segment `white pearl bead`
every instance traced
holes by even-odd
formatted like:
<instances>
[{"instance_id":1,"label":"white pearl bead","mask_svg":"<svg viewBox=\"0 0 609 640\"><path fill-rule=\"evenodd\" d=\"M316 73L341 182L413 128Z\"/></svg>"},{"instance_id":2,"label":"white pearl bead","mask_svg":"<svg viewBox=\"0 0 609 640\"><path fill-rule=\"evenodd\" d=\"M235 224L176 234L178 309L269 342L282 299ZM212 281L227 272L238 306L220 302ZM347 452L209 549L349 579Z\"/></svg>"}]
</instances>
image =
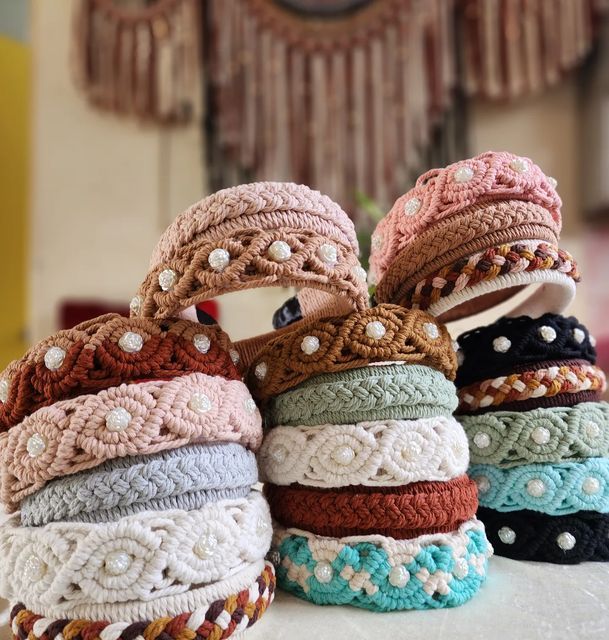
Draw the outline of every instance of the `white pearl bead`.
<instances>
[{"instance_id":1,"label":"white pearl bead","mask_svg":"<svg viewBox=\"0 0 609 640\"><path fill-rule=\"evenodd\" d=\"M131 300L129 306L131 314L136 315L138 315L141 309L142 300L140 296L134 296Z\"/></svg>"},{"instance_id":2,"label":"white pearl bead","mask_svg":"<svg viewBox=\"0 0 609 640\"><path fill-rule=\"evenodd\" d=\"M204 354L208 353L211 345L211 341L209 337L204 334L196 334L193 338L193 343L196 349L200 352Z\"/></svg>"},{"instance_id":3,"label":"white pearl bead","mask_svg":"<svg viewBox=\"0 0 609 640\"><path fill-rule=\"evenodd\" d=\"M142 336L134 332L125 332L121 337L118 342L119 347L126 353L133 353L138 352L143 348L144 341Z\"/></svg>"},{"instance_id":4,"label":"white pearl bead","mask_svg":"<svg viewBox=\"0 0 609 640\"><path fill-rule=\"evenodd\" d=\"M474 175L474 171L469 165L465 165L460 167L456 170L454 174L454 178L455 182L460 183L465 183L471 180Z\"/></svg>"},{"instance_id":5,"label":"white pearl bead","mask_svg":"<svg viewBox=\"0 0 609 640\"><path fill-rule=\"evenodd\" d=\"M208 263L213 270L219 273L223 272L228 265L230 261L230 256L229 252L222 248L217 248L210 252L208 259Z\"/></svg>"},{"instance_id":6,"label":"white pearl bead","mask_svg":"<svg viewBox=\"0 0 609 640\"><path fill-rule=\"evenodd\" d=\"M416 443L412 442L402 448L400 453L402 458L407 462L411 462L415 460L421 453L421 448Z\"/></svg>"},{"instance_id":7,"label":"white pearl bead","mask_svg":"<svg viewBox=\"0 0 609 640\"><path fill-rule=\"evenodd\" d=\"M132 561L130 555L124 551L113 551L107 555L104 561L106 572L112 575L120 575L125 573L129 570Z\"/></svg>"},{"instance_id":8,"label":"white pearl bead","mask_svg":"<svg viewBox=\"0 0 609 640\"><path fill-rule=\"evenodd\" d=\"M32 554L26 560L23 567L23 574L26 581L31 582L36 582L42 579L46 573L47 569L47 565L41 558L34 554Z\"/></svg>"},{"instance_id":9,"label":"white pearl bead","mask_svg":"<svg viewBox=\"0 0 609 640\"><path fill-rule=\"evenodd\" d=\"M380 250L382 246L383 242L383 240L382 236L378 234L374 234L371 238L371 246L373 250Z\"/></svg>"},{"instance_id":10,"label":"white pearl bead","mask_svg":"<svg viewBox=\"0 0 609 640\"><path fill-rule=\"evenodd\" d=\"M547 428L538 426L533 430L531 434L531 438L536 444L541 445L545 444L549 442L551 437L551 432Z\"/></svg>"},{"instance_id":11,"label":"white pearl bead","mask_svg":"<svg viewBox=\"0 0 609 640\"><path fill-rule=\"evenodd\" d=\"M552 327L548 326L542 326L539 330L539 334L545 342L550 343L555 340L557 336L556 331Z\"/></svg>"},{"instance_id":12,"label":"white pearl bead","mask_svg":"<svg viewBox=\"0 0 609 640\"><path fill-rule=\"evenodd\" d=\"M332 580L334 571L330 563L324 561L320 561L315 565L314 570L314 575L317 580L321 583L328 583Z\"/></svg>"},{"instance_id":13,"label":"white pearl bead","mask_svg":"<svg viewBox=\"0 0 609 640\"><path fill-rule=\"evenodd\" d=\"M499 529L498 534L499 539L505 544L510 544L510 545L514 543L516 539L516 534L512 528L503 526Z\"/></svg>"},{"instance_id":14,"label":"white pearl bead","mask_svg":"<svg viewBox=\"0 0 609 640\"><path fill-rule=\"evenodd\" d=\"M218 539L214 533L207 533L199 538L193 547L193 551L201 560L206 560L213 556L218 546Z\"/></svg>"},{"instance_id":15,"label":"white pearl bead","mask_svg":"<svg viewBox=\"0 0 609 640\"><path fill-rule=\"evenodd\" d=\"M233 349L232 348L229 352L229 354L231 359L234 364L238 364L240 360L240 356L237 350Z\"/></svg>"},{"instance_id":16,"label":"white pearl bead","mask_svg":"<svg viewBox=\"0 0 609 640\"><path fill-rule=\"evenodd\" d=\"M287 449L284 445L277 445L270 450L270 456L276 463L281 464L287 459L289 453Z\"/></svg>"},{"instance_id":17,"label":"white pearl bead","mask_svg":"<svg viewBox=\"0 0 609 640\"><path fill-rule=\"evenodd\" d=\"M491 437L486 433L482 432L478 432L474 435L473 442L478 448L483 449L489 447L491 443Z\"/></svg>"},{"instance_id":18,"label":"white pearl bead","mask_svg":"<svg viewBox=\"0 0 609 640\"><path fill-rule=\"evenodd\" d=\"M49 370L54 371L60 368L64 361L66 355L66 351L59 347L54 346L49 348L46 352L44 356L44 361L45 365Z\"/></svg>"},{"instance_id":19,"label":"white pearl bead","mask_svg":"<svg viewBox=\"0 0 609 640\"><path fill-rule=\"evenodd\" d=\"M260 380L262 380L266 377L268 369L267 364L264 362L260 362L255 368L254 373L255 377Z\"/></svg>"},{"instance_id":20,"label":"white pearl bead","mask_svg":"<svg viewBox=\"0 0 609 640\"><path fill-rule=\"evenodd\" d=\"M128 427L132 419L132 414L123 407L117 407L106 413L105 422L107 430L111 432L122 432Z\"/></svg>"},{"instance_id":21,"label":"white pearl bead","mask_svg":"<svg viewBox=\"0 0 609 640\"><path fill-rule=\"evenodd\" d=\"M373 321L368 323L367 324L365 330L366 335L374 340L378 340L382 338L386 334L386 330L384 325L379 321Z\"/></svg>"},{"instance_id":22,"label":"white pearl bead","mask_svg":"<svg viewBox=\"0 0 609 640\"><path fill-rule=\"evenodd\" d=\"M255 413L257 406L252 397L248 398L244 401L244 406L247 412L251 414Z\"/></svg>"},{"instance_id":23,"label":"white pearl bead","mask_svg":"<svg viewBox=\"0 0 609 640\"><path fill-rule=\"evenodd\" d=\"M331 455L334 460L339 464L344 466L348 465L352 462L355 457L355 452L351 446L345 445L341 445L333 450Z\"/></svg>"},{"instance_id":24,"label":"white pearl bead","mask_svg":"<svg viewBox=\"0 0 609 640\"><path fill-rule=\"evenodd\" d=\"M599 436L601 431L599 426L596 422L590 421L584 425L584 430L587 437L591 439L595 439Z\"/></svg>"},{"instance_id":25,"label":"white pearl bead","mask_svg":"<svg viewBox=\"0 0 609 640\"><path fill-rule=\"evenodd\" d=\"M331 266L335 265L338 260L338 254L336 246L329 244L322 244L317 250L317 254L320 259L323 262Z\"/></svg>"},{"instance_id":26,"label":"white pearl bead","mask_svg":"<svg viewBox=\"0 0 609 640\"><path fill-rule=\"evenodd\" d=\"M600 488L600 483L598 479L594 477L587 477L584 481L582 485L583 492L590 495L597 494Z\"/></svg>"},{"instance_id":27,"label":"white pearl bead","mask_svg":"<svg viewBox=\"0 0 609 640\"><path fill-rule=\"evenodd\" d=\"M193 411L200 414L208 412L212 408L212 404L208 396L201 392L195 392L191 397L188 403L188 407Z\"/></svg>"},{"instance_id":28,"label":"white pearl bead","mask_svg":"<svg viewBox=\"0 0 609 640\"><path fill-rule=\"evenodd\" d=\"M33 435L29 437L26 443L26 449L30 457L37 457L41 455L46 450L47 446L47 441L45 437L35 432Z\"/></svg>"},{"instance_id":29,"label":"white pearl bead","mask_svg":"<svg viewBox=\"0 0 609 640\"><path fill-rule=\"evenodd\" d=\"M538 478L533 479L528 481L526 487L527 493L533 497L539 498L545 494L546 490L546 485L542 480Z\"/></svg>"},{"instance_id":30,"label":"white pearl bead","mask_svg":"<svg viewBox=\"0 0 609 640\"><path fill-rule=\"evenodd\" d=\"M527 160L523 158L519 157L513 159L510 163L510 167L515 171L519 173L524 173L528 172L529 168L529 164Z\"/></svg>"},{"instance_id":31,"label":"white pearl bead","mask_svg":"<svg viewBox=\"0 0 609 640\"><path fill-rule=\"evenodd\" d=\"M358 266L353 267L352 272L355 277L359 280L363 282L366 282L367 278L367 274L366 270L362 267L358 265Z\"/></svg>"},{"instance_id":32,"label":"white pearl bead","mask_svg":"<svg viewBox=\"0 0 609 640\"><path fill-rule=\"evenodd\" d=\"M268 254L271 259L276 262L283 262L287 260L291 257L292 253L290 246L284 241L278 240L269 245Z\"/></svg>"},{"instance_id":33,"label":"white pearl bead","mask_svg":"<svg viewBox=\"0 0 609 640\"><path fill-rule=\"evenodd\" d=\"M177 275L175 271L169 268L165 269L159 273L158 280L160 286L163 291L167 291L171 289L175 284L177 280Z\"/></svg>"},{"instance_id":34,"label":"white pearl bead","mask_svg":"<svg viewBox=\"0 0 609 640\"><path fill-rule=\"evenodd\" d=\"M511 345L511 341L505 336L499 336L493 340L493 348L495 352L502 353L506 353L510 349Z\"/></svg>"},{"instance_id":35,"label":"white pearl bead","mask_svg":"<svg viewBox=\"0 0 609 640\"><path fill-rule=\"evenodd\" d=\"M479 476L474 479L477 485L479 493L486 493L490 489L491 485L489 478L486 476Z\"/></svg>"},{"instance_id":36,"label":"white pearl bead","mask_svg":"<svg viewBox=\"0 0 609 640\"><path fill-rule=\"evenodd\" d=\"M258 518L256 526L256 532L258 536L261 536L265 534L269 527L269 525L267 521L262 518Z\"/></svg>"},{"instance_id":37,"label":"white pearl bead","mask_svg":"<svg viewBox=\"0 0 609 640\"><path fill-rule=\"evenodd\" d=\"M567 532L563 532L557 536L556 541L559 547L564 550L569 550L573 549L576 543L576 539L571 533Z\"/></svg>"},{"instance_id":38,"label":"white pearl bead","mask_svg":"<svg viewBox=\"0 0 609 640\"><path fill-rule=\"evenodd\" d=\"M463 579L468 575L469 569L467 561L463 558L456 559L454 570L453 568L453 573L457 579Z\"/></svg>"},{"instance_id":39,"label":"white pearl bead","mask_svg":"<svg viewBox=\"0 0 609 640\"><path fill-rule=\"evenodd\" d=\"M440 332L438 326L434 323L428 322L423 325L423 328L428 337L432 339L436 339L440 337Z\"/></svg>"},{"instance_id":40,"label":"white pearl bead","mask_svg":"<svg viewBox=\"0 0 609 640\"><path fill-rule=\"evenodd\" d=\"M1 380L0 381L0 402L4 403L7 401L8 397L9 389L9 385L8 380L3 379Z\"/></svg>"},{"instance_id":41,"label":"white pearl bead","mask_svg":"<svg viewBox=\"0 0 609 640\"><path fill-rule=\"evenodd\" d=\"M576 342L580 344L584 341L586 336L585 332L581 329L576 327L573 331L573 337Z\"/></svg>"},{"instance_id":42,"label":"white pearl bead","mask_svg":"<svg viewBox=\"0 0 609 640\"><path fill-rule=\"evenodd\" d=\"M548 176L548 178L547 178L550 185L553 189L556 189L558 184L558 182L554 177Z\"/></svg>"},{"instance_id":43,"label":"white pearl bead","mask_svg":"<svg viewBox=\"0 0 609 640\"><path fill-rule=\"evenodd\" d=\"M301 342L301 349L305 354L310 355L314 353L319 350L320 344L319 339L315 336L305 336Z\"/></svg>"},{"instance_id":44,"label":"white pearl bead","mask_svg":"<svg viewBox=\"0 0 609 640\"><path fill-rule=\"evenodd\" d=\"M404 212L407 216L411 216L416 214L419 210L421 206L421 202L419 198L413 197L406 202L404 206Z\"/></svg>"},{"instance_id":45,"label":"white pearl bead","mask_svg":"<svg viewBox=\"0 0 609 640\"><path fill-rule=\"evenodd\" d=\"M408 571L402 564L393 568L392 569L389 574L388 579L391 585L398 588L404 588L409 581L410 577L410 573Z\"/></svg>"}]
</instances>

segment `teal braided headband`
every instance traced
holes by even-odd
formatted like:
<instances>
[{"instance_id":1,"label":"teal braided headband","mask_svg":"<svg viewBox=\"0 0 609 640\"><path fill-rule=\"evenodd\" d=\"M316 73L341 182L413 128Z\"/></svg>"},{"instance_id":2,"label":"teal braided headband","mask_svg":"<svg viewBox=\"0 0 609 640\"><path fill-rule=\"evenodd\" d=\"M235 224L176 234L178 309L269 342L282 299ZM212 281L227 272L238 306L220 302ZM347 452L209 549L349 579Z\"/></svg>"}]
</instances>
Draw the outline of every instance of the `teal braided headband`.
<instances>
[{"instance_id":1,"label":"teal braided headband","mask_svg":"<svg viewBox=\"0 0 609 640\"><path fill-rule=\"evenodd\" d=\"M458 417L469 439L471 462L497 464L505 467L538 462L557 463L563 460L597 457L609 457L609 404L605 402L588 402L569 407L540 408L522 412L503 411L489 412L479 415Z\"/></svg>"},{"instance_id":2,"label":"teal braided headband","mask_svg":"<svg viewBox=\"0 0 609 640\"><path fill-rule=\"evenodd\" d=\"M448 608L461 605L473 597L485 581L488 557L493 553L481 522L472 518L456 531L448 534L425 535L411 540L397 540L381 536L362 536L339 539L318 536L296 529L275 528L271 556L277 563L278 585L299 597L317 604L347 604L375 611Z\"/></svg>"},{"instance_id":3,"label":"teal braided headband","mask_svg":"<svg viewBox=\"0 0 609 640\"><path fill-rule=\"evenodd\" d=\"M582 511L609 512L609 458L591 458L580 462L567 462L556 464L534 464L505 469L499 468L492 465L472 465L468 473L478 484L480 506L503 512L527 509L552 515L564 515Z\"/></svg>"},{"instance_id":4,"label":"teal braided headband","mask_svg":"<svg viewBox=\"0 0 609 640\"><path fill-rule=\"evenodd\" d=\"M328 424L348 424L370 420L413 419L452 415L458 404L455 386L440 372L427 366L408 364L396 364L364 367L343 372L323 374L311 378L294 389L281 394L272 401L268 415L268 426L283 425L297 425L310 426Z\"/></svg>"}]
</instances>

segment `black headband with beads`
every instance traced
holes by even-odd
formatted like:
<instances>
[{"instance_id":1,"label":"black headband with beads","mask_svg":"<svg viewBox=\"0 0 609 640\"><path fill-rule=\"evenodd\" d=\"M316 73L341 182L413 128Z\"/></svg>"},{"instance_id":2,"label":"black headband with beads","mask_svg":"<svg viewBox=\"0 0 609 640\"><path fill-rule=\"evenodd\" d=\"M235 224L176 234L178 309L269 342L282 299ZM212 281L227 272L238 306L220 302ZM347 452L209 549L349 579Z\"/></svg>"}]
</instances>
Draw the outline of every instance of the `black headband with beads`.
<instances>
[{"instance_id":1,"label":"black headband with beads","mask_svg":"<svg viewBox=\"0 0 609 640\"><path fill-rule=\"evenodd\" d=\"M456 380L457 387L461 387L482 380L512 373L515 366L543 361L572 359L585 360L593 364L596 360L595 341L586 328L575 318L548 313L534 319L527 316L511 318L504 317L492 324L463 333L457 340L460 349L459 356L459 367Z\"/></svg>"}]
</instances>

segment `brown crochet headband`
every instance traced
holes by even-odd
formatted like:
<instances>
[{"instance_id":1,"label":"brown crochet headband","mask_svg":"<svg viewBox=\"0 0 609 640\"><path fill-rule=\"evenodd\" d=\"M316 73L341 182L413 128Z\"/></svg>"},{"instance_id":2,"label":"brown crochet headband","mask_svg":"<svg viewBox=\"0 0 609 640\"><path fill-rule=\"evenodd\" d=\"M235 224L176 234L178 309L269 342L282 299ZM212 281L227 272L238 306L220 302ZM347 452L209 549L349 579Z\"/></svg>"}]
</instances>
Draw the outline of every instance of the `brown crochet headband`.
<instances>
[{"instance_id":1,"label":"brown crochet headband","mask_svg":"<svg viewBox=\"0 0 609 640\"><path fill-rule=\"evenodd\" d=\"M80 324L71 329L59 331L34 346L19 360L13 361L0 375L0 432L12 427L39 408L85 393L92 393L128 382L155 379L169 379L195 372L237 380L241 375L233 360L237 354L227 335L217 326L202 325L185 320L168 319L161 321L146 319L125 318L116 314L108 314Z\"/></svg>"},{"instance_id":2,"label":"brown crochet headband","mask_svg":"<svg viewBox=\"0 0 609 640\"><path fill-rule=\"evenodd\" d=\"M455 530L464 522L473 517L478 506L477 489L474 481L464 475L449 481L417 482L399 487L381 487L349 486L338 489L326 489L300 486L296 484L288 486L265 484L264 491L269 503L273 517L282 525L302 529L320 535L335 537L378 534L399 539L407 539L433 533L447 533Z\"/></svg>"},{"instance_id":3,"label":"brown crochet headband","mask_svg":"<svg viewBox=\"0 0 609 640\"><path fill-rule=\"evenodd\" d=\"M281 393L318 374L342 371L366 366L376 362L395 362L426 365L437 369L453 381L456 373L456 359L451 339L446 328L425 312L405 309L395 305L386 304L345 316L305 321L301 324L287 327L292 331L287 331L268 343L258 354L249 368L246 376L253 395L261 400L266 400Z\"/></svg>"}]
</instances>

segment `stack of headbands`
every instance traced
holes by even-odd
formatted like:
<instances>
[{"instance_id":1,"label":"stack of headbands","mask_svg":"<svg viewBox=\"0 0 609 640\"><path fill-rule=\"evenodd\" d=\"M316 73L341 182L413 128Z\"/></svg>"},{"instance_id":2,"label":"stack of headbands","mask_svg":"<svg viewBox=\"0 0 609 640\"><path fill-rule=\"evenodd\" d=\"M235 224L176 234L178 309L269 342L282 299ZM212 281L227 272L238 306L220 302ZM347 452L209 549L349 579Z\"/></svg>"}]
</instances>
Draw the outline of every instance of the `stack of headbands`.
<instances>
[{"instance_id":1,"label":"stack of headbands","mask_svg":"<svg viewBox=\"0 0 609 640\"><path fill-rule=\"evenodd\" d=\"M0 553L3 559L0 594L15 603L11 616L14 637L125 640L141 637L225 638L254 624L272 601L275 581L273 566L264 560L271 541L271 519L265 499L251 487L258 480L254 452L262 440L261 416L234 362L238 355L224 333L216 326L205 326L185 320L126 319L112 313L60 332L39 343L0 374L0 498L9 511L21 510L0 528Z\"/></svg>"},{"instance_id":2,"label":"stack of headbands","mask_svg":"<svg viewBox=\"0 0 609 640\"><path fill-rule=\"evenodd\" d=\"M316 604L349 604L377 611L440 608L460 605L470 599L484 582L490 549L481 523L474 518L478 499L475 483L467 477L468 449L464 430L452 416L457 402L453 380L456 369L455 353L448 332L428 314L389 305L335 317L300 322L269 343L256 356L246 377L254 396L263 403L269 430L259 453L260 468L275 525L273 546L279 586Z\"/></svg>"}]
</instances>

